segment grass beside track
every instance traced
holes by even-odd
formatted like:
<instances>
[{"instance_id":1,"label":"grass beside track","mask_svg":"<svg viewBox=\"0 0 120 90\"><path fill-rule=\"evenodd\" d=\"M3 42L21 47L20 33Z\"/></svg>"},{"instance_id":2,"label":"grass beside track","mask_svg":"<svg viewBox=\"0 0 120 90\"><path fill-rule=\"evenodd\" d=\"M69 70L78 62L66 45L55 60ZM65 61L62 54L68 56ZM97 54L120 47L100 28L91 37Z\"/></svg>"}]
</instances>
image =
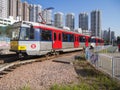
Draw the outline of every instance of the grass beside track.
<instances>
[{"instance_id":1,"label":"grass beside track","mask_svg":"<svg viewBox=\"0 0 120 90\"><path fill-rule=\"evenodd\" d=\"M51 87L50 90L120 90L120 83L117 81L113 79L108 76L97 70L87 62L84 58L84 55L81 59L80 57L79 59L74 61L74 65L76 72L78 75L78 82L79 80L78 84L74 85L76 84L64 85L58 85L56 84Z\"/></svg>"}]
</instances>

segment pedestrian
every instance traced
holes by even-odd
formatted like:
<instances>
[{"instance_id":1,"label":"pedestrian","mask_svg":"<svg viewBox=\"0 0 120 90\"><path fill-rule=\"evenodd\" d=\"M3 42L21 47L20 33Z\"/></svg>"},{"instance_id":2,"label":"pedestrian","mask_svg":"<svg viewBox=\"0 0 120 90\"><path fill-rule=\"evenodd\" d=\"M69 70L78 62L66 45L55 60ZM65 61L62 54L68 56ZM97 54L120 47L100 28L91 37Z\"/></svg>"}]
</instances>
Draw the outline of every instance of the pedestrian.
<instances>
[{"instance_id":1,"label":"pedestrian","mask_svg":"<svg viewBox=\"0 0 120 90\"><path fill-rule=\"evenodd\" d=\"M88 60L90 60L90 56L91 54L88 46L87 48L86 46L85 51L85 58Z\"/></svg>"}]
</instances>

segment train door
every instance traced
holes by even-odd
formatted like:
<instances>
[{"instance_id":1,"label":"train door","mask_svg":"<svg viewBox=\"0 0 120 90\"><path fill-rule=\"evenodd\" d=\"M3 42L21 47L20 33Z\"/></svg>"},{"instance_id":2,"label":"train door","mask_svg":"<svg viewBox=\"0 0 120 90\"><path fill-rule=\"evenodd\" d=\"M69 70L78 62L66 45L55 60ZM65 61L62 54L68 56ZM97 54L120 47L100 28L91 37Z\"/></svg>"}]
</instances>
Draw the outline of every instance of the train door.
<instances>
[{"instance_id":1,"label":"train door","mask_svg":"<svg viewBox=\"0 0 120 90\"><path fill-rule=\"evenodd\" d=\"M52 44L53 48L54 49L58 49L62 48L62 32L58 32L58 30L56 33L54 30L52 36L53 34L53 46Z\"/></svg>"},{"instance_id":2,"label":"train door","mask_svg":"<svg viewBox=\"0 0 120 90\"><path fill-rule=\"evenodd\" d=\"M91 43L90 42L91 38L89 36L88 39L88 45L89 47Z\"/></svg>"},{"instance_id":3,"label":"train door","mask_svg":"<svg viewBox=\"0 0 120 90\"><path fill-rule=\"evenodd\" d=\"M84 37L86 38L85 45L87 48L89 45L89 38L88 37Z\"/></svg>"},{"instance_id":4,"label":"train door","mask_svg":"<svg viewBox=\"0 0 120 90\"><path fill-rule=\"evenodd\" d=\"M96 37L96 43L95 41L97 47L98 45L98 39Z\"/></svg>"},{"instance_id":5,"label":"train door","mask_svg":"<svg viewBox=\"0 0 120 90\"><path fill-rule=\"evenodd\" d=\"M79 47L79 36L78 35L74 35L74 47L77 48Z\"/></svg>"}]
</instances>

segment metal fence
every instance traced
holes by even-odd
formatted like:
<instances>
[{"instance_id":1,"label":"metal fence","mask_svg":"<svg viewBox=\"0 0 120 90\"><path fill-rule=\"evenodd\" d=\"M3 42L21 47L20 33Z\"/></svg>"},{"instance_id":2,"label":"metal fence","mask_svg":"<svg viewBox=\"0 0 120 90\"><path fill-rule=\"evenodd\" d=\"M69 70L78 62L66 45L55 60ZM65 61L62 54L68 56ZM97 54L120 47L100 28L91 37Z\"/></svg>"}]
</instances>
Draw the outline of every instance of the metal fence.
<instances>
[{"instance_id":1,"label":"metal fence","mask_svg":"<svg viewBox=\"0 0 120 90\"><path fill-rule=\"evenodd\" d=\"M98 69L99 69L107 73L113 77L115 77L119 79L120 81L120 53L118 52L110 53L106 52L108 53L101 52L101 50L104 50L108 48L111 48L111 46L107 46L103 47L104 46L100 47L96 47L95 49L92 49L86 48L85 53L86 53L85 56L86 54L86 59L94 66Z\"/></svg>"}]
</instances>

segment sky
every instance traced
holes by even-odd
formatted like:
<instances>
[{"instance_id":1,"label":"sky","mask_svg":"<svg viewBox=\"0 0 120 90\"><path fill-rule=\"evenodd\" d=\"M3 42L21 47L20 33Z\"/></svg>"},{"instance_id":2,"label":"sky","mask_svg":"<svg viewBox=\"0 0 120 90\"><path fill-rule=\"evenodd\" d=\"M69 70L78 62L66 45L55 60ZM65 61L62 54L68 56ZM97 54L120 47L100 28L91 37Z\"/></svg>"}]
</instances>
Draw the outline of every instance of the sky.
<instances>
[{"instance_id":1,"label":"sky","mask_svg":"<svg viewBox=\"0 0 120 90\"><path fill-rule=\"evenodd\" d=\"M94 10L100 10L101 12L101 20L102 20L101 22L102 30L108 30L109 26L111 30L111 31L115 31L115 35L118 36L120 36L120 0L23 0L21 1L26 1L30 4L39 4L41 5L43 9L50 7L54 7L53 11L53 15L56 12L60 12L64 13L65 16L68 13L74 13L75 15L75 28L78 28L78 17L79 13L83 12L87 12L89 16L89 30L90 28L90 12Z\"/></svg>"}]
</instances>

